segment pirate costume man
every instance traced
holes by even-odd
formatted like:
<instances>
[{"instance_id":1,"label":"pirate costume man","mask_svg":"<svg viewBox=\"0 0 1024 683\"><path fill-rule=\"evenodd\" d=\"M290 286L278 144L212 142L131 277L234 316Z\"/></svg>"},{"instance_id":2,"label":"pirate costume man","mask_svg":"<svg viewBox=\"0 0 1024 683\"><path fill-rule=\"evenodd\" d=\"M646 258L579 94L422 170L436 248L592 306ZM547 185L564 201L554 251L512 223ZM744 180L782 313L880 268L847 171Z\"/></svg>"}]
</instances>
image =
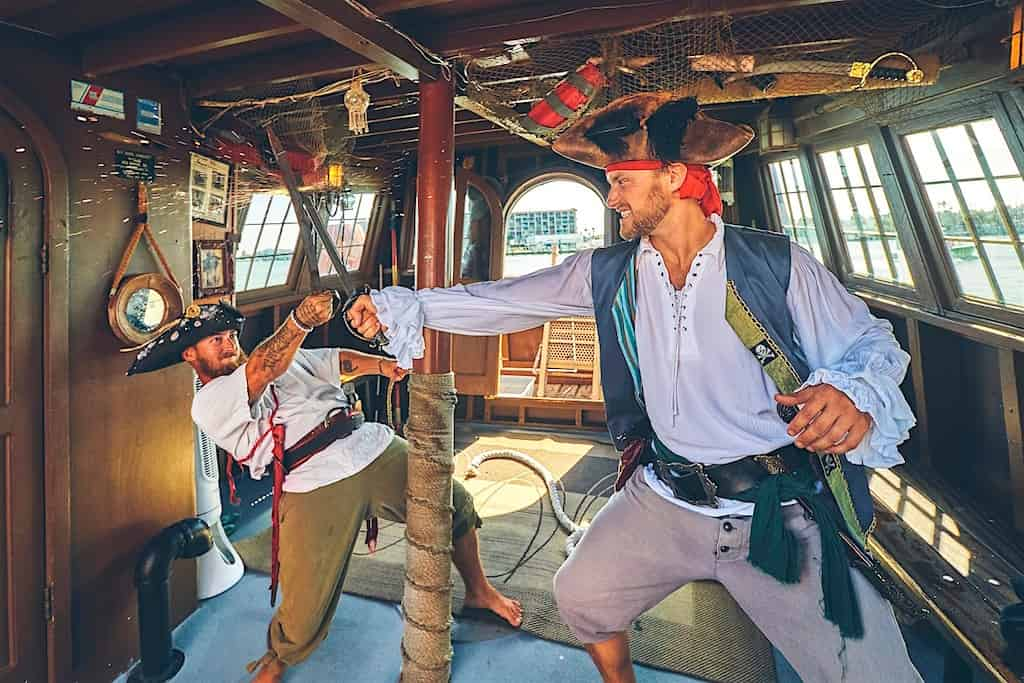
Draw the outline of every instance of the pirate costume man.
<instances>
[{"instance_id":1,"label":"pirate costume man","mask_svg":"<svg viewBox=\"0 0 1024 683\"><path fill-rule=\"evenodd\" d=\"M877 319L820 263L784 235L723 224L721 200L707 167L738 153L754 136L748 127L715 120L698 110L696 101L659 92L624 97L581 119L554 143L556 153L606 171L613 182L609 205L625 172L686 167L677 198L694 200L701 211L678 209L711 236L673 284L664 255L635 229L639 204L622 210L625 243L574 253L561 264L520 277L436 290L388 288L370 295L373 304L357 301L350 315L382 323L402 368L422 352L422 328L479 335L520 331L566 315L596 317L608 428L617 448L623 452L617 490L555 578L555 596L564 619L611 681L596 652L601 643L624 642L633 619L691 580L719 580L806 681L866 680L919 681L889 604L860 572L851 571L850 555L866 561L865 536L874 520L865 469L903 463L897 449L915 420L899 388L909 362L886 322ZM797 447L787 425L799 411L791 394L821 385L850 401L870 428L846 455L820 455Z\"/></svg>"},{"instance_id":2,"label":"pirate costume man","mask_svg":"<svg viewBox=\"0 0 1024 683\"><path fill-rule=\"evenodd\" d=\"M325 637L339 601L351 553L362 522L380 516L393 521L404 521L407 443L384 424L365 422L341 387L341 377L382 372L393 361L333 348L307 349L297 347L317 323L302 324L295 311L267 342L288 342L295 355L256 397L234 334L220 355L236 361L214 373L186 353L208 337L241 330L245 319L237 309L223 303L193 306L141 348L127 375L149 372L188 360L204 383L192 402L192 418L220 447L231 454L228 460L229 483L234 497L233 463L245 464L256 480L272 469L274 480L271 604L275 601L279 569L283 599L269 626L267 654L250 665L250 672L261 666L261 680L277 680L285 666L304 661ZM503 600L515 626L522 619L518 604L503 598L487 583L476 552L475 529L482 525L471 497L458 481L453 484L453 533L456 563L467 585L467 605L499 611L494 604L473 604L468 598L472 589ZM460 563L460 547L471 540L472 558L464 563L483 583L467 577ZM342 356L364 362L363 369L342 360ZM375 534L368 523L368 544ZM254 351L251 359L257 359L261 346Z\"/></svg>"}]
</instances>

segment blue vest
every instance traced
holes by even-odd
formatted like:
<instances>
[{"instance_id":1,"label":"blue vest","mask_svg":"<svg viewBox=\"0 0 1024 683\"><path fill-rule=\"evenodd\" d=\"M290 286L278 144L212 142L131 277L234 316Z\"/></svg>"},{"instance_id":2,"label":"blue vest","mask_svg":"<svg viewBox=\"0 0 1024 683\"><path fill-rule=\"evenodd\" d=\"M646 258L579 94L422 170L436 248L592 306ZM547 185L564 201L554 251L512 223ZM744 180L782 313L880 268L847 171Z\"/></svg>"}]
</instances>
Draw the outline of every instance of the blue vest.
<instances>
[{"instance_id":1,"label":"blue vest","mask_svg":"<svg viewBox=\"0 0 1024 683\"><path fill-rule=\"evenodd\" d=\"M793 321L786 302L790 275L791 255L789 238L782 234L727 224L724 235L727 279L733 281L737 293L795 370L801 382L810 375L806 358L794 334ZM602 387L604 394L608 429L617 449L622 451L631 440L651 437L652 429L644 407L637 399L632 378L619 344L612 312L612 305L638 244L635 240L599 249L593 253L591 279L594 309L599 339ZM844 460L842 465L859 522L866 531L873 519L873 506L868 489L865 469Z\"/></svg>"}]
</instances>

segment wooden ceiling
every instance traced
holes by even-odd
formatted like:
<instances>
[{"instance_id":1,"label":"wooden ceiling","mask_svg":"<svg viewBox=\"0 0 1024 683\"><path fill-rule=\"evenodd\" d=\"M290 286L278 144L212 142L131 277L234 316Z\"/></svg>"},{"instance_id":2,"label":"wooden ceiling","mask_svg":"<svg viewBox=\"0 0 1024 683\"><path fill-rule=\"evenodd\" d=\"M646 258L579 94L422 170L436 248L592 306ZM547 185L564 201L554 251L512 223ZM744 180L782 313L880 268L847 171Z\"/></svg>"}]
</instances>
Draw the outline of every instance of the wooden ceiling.
<instances>
[{"instance_id":1,"label":"wooden ceiling","mask_svg":"<svg viewBox=\"0 0 1024 683\"><path fill-rule=\"evenodd\" d=\"M81 74L94 79L145 65L159 66L179 74L190 97L234 99L272 85L300 80L320 85L350 75L354 70L379 64L408 80L437 77L439 70L436 57L450 58L511 41L633 28L674 18L729 14L735 16L842 2L846 0L617 0L614 5L583 0L365 0L365 7L345 0L107 0L102 2L74 0L0 0L0 22L47 35L74 48L81 58ZM371 118L371 139L364 141L368 146L381 145L381 132L391 131L394 140L415 140L413 112L405 112L386 126L383 118ZM458 137L508 136L502 130L466 111L459 117ZM374 98L415 96L416 84L406 82L399 87L386 82L369 91Z\"/></svg>"}]
</instances>

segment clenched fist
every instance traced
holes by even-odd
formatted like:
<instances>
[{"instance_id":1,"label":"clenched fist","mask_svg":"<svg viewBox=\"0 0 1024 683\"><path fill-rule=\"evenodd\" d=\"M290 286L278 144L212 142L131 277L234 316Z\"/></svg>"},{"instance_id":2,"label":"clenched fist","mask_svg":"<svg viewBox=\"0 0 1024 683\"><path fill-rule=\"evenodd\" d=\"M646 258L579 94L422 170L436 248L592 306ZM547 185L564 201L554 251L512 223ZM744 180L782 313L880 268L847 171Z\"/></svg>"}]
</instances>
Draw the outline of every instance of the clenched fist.
<instances>
[{"instance_id":1,"label":"clenched fist","mask_svg":"<svg viewBox=\"0 0 1024 683\"><path fill-rule=\"evenodd\" d=\"M334 293L330 291L324 291L311 294L304 298L293 312L297 322L304 327L310 328L319 326L327 322L332 318L334 310Z\"/></svg>"},{"instance_id":2,"label":"clenched fist","mask_svg":"<svg viewBox=\"0 0 1024 683\"><path fill-rule=\"evenodd\" d=\"M382 326L377 316L377 310L370 296L365 294L358 297L346 313L352 329L365 339L373 339L382 330L386 331L386 327Z\"/></svg>"}]
</instances>

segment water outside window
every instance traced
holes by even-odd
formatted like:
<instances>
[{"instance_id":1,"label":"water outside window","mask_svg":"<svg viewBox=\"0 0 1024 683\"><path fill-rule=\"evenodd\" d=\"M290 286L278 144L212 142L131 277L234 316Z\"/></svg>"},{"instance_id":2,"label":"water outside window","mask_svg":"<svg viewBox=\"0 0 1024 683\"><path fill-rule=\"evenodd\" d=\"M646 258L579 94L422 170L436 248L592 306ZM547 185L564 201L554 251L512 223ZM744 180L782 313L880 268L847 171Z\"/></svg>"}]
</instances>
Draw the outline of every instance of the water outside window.
<instances>
[{"instance_id":1,"label":"water outside window","mask_svg":"<svg viewBox=\"0 0 1024 683\"><path fill-rule=\"evenodd\" d=\"M603 199L593 190L581 182L559 178L537 184L518 197L508 211L505 229L504 264L503 276L519 276L564 261L566 257L581 250L598 247L604 245L605 207Z\"/></svg>"},{"instance_id":2,"label":"water outside window","mask_svg":"<svg viewBox=\"0 0 1024 683\"><path fill-rule=\"evenodd\" d=\"M884 192L869 145L861 144L819 154L829 192L828 196L833 215L843 237L842 245L845 249L854 273L874 279L913 287L913 281L902 246L897 235L889 204Z\"/></svg>"},{"instance_id":3,"label":"water outside window","mask_svg":"<svg viewBox=\"0 0 1024 683\"><path fill-rule=\"evenodd\" d=\"M989 118L908 135L905 139L927 202L956 275L960 291L966 298L975 298L1009 307L1024 308L1024 246L1020 237L1024 231L1024 182L996 120Z\"/></svg>"}]
</instances>

